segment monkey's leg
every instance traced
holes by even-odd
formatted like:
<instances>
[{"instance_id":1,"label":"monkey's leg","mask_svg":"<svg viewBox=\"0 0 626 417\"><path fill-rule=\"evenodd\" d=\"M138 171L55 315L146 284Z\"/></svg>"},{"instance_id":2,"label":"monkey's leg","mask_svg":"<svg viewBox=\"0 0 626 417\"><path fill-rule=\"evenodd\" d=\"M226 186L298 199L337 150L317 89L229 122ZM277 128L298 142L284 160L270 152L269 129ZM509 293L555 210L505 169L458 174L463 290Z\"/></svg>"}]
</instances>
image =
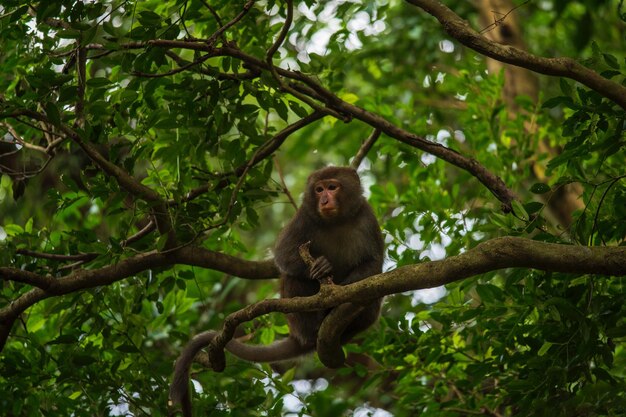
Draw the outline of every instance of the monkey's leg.
<instances>
[{"instance_id":1,"label":"monkey's leg","mask_svg":"<svg viewBox=\"0 0 626 417\"><path fill-rule=\"evenodd\" d=\"M382 304L382 298L364 306L350 303L342 304L331 311L324 320L319 330L317 344L317 349L320 360L325 366L332 368L337 368L342 366L345 361L345 356L341 347L359 333L365 330L375 323L379 317Z\"/></svg>"},{"instance_id":2,"label":"monkey's leg","mask_svg":"<svg viewBox=\"0 0 626 417\"><path fill-rule=\"evenodd\" d=\"M326 317L322 323L319 330L317 342L317 351L320 361L326 366L330 368L338 368L344 365L345 357L341 345L347 341L343 335L350 326L364 311L367 307L360 306L349 303L345 303L333 309ZM352 337L356 332L349 336Z\"/></svg>"}]
</instances>

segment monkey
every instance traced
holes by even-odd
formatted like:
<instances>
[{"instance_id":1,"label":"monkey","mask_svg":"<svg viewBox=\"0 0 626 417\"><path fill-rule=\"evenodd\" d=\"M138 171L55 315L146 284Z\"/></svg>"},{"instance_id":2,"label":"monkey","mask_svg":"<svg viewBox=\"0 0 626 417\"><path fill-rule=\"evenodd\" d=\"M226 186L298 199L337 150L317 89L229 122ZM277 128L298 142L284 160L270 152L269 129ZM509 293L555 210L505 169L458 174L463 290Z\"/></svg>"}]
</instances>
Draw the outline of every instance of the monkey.
<instances>
[{"instance_id":1,"label":"monkey","mask_svg":"<svg viewBox=\"0 0 626 417\"><path fill-rule=\"evenodd\" d=\"M332 275L334 284L347 285L382 272L384 243L380 227L371 207L364 197L360 178L353 168L331 166L314 171L309 177L301 206L279 235L275 244L274 259L280 274L280 296L284 298L313 296L320 291L320 280ZM331 310L325 311L287 313L289 336L266 346L245 344L235 340L229 341L225 346L227 350L242 359L257 362L276 362L295 358L314 351L316 347L320 325ZM216 335L216 331L206 331L195 336L185 347L176 362L170 393L170 402L182 404L183 414L187 417L191 416L191 399L189 389L189 371L195 355L210 343ZM340 344L344 343L376 322L380 314L382 298L361 305L362 310L340 336ZM310 253L315 259L311 267L307 267L299 254L298 247L310 241Z\"/></svg>"}]
</instances>

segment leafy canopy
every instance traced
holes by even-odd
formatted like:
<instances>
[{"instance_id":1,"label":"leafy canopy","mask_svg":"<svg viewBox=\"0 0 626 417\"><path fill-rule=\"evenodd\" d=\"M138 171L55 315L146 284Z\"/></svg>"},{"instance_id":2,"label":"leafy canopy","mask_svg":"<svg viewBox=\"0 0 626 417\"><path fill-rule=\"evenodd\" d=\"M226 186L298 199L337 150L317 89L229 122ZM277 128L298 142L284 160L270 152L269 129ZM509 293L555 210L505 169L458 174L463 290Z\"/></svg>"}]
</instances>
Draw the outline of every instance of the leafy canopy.
<instances>
[{"instance_id":1,"label":"leafy canopy","mask_svg":"<svg viewBox=\"0 0 626 417\"><path fill-rule=\"evenodd\" d=\"M167 389L174 359L192 334L222 325L225 316L252 302L277 295L277 281L244 281L233 276L275 278L271 263L243 263L268 258L277 232L293 213L308 172L327 164L347 165L374 128L383 131L360 168L366 192L385 232L387 269L451 257L495 236L518 236L568 245L616 246L625 244L626 212L624 109L601 92L568 78L538 77L538 97L517 95L505 100L510 79L504 71L486 71L487 58L460 44L424 9L398 1L354 2L297 2L275 1L47 1L28 3L6 0L0 8L0 171L0 278L0 322L4 345L0 365L0 414L14 416L167 415ZM626 304L623 278L596 274L569 274L512 268L489 272L430 290L388 296L380 324L345 349L370 355L380 366L377 371L358 365L331 372L311 358L279 375L266 365L247 364L230 356L224 373L205 371L194 374L194 406L198 415L365 415L368 411L399 416L524 415L621 415L626 409ZM528 50L539 56L571 56L618 88L624 87L624 12L612 2L550 0L524 3L503 21L521 21ZM283 315L271 313L243 326L252 343L268 343L288 333ZM451 0L445 4L479 31L487 25L470 2ZM469 166L476 162L518 197L513 201L449 155L461 155ZM204 250L194 262L167 257L180 247ZM68 277L77 279L60 294L45 286Z\"/></svg>"}]
</instances>

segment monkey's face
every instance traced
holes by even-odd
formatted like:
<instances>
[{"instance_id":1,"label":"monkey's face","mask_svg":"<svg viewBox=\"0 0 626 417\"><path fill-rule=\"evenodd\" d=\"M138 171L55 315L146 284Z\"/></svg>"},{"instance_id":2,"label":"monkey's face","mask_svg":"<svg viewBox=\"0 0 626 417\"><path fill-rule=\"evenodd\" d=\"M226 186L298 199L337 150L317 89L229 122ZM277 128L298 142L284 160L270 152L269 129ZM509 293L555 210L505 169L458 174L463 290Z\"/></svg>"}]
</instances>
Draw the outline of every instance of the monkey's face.
<instances>
[{"instance_id":1,"label":"monkey's face","mask_svg":"<svg viewBox=\"0 0 626 417\"><path fill-rule=\"evenodd\" d=\"M341 207L340 204L341 195L343 192L341 183L335 179L328 179L324 180L320 180L314 183L313 186L317 203L317 210L320 216L325 219L332 219L339 216Z\"/></svg>"}]
</instances>

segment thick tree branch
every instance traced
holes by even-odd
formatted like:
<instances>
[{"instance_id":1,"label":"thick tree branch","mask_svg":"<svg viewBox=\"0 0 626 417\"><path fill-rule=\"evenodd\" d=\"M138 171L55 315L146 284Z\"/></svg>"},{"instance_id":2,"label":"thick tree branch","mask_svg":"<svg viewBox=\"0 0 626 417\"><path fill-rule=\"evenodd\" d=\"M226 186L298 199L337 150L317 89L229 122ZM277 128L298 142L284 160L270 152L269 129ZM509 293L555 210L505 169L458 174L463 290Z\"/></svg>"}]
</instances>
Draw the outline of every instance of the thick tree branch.
<instances>
[{"instance_id":1,"label":"thick tree branch","mask_svg":"<svg viewBox=\"0 0 626 417\"><path fill-rule=\"evenodd\" d=\"M419 7L437 18L447 33L464 45L488 57L510 64L522 67L542 74L565 77L575 80L599 93L626 109L626 87L618 83L613 82L570 58L546 58L537 56L509 45L504 45L491 41L476 31L464 20L443 4L435 0L407 0L407 2Z\"/></svg>"},{"instance_id":2,"label":"thick tree branch","mask_svg":"<svg viewBox=\"0 0 626 417\"><path fill-rule=\"evenodd\" d=\"M19 269L16 268L0 267L0 281L12 281L27 284L45 290L52 288L56 282L54 278L37 274L32 272Z\"/></svg>"},{"instance_id":3,"label":"thick tree branch","mask_svg":"<svg viewBox=\"0 0 626 417\"><path fill-rule=\"evenodd\" d=\"M223 370L225 366L224 345L233 338L235 329L242 323L271 312L288 313L328 309L356 300L362 303L392 294L408 291L436 287L491 271L507 268L529 268L546 271L577 274L591 274L626 276L626 247L591 247L539 242L523 238L511 237L504 237L490 240L480 244L462 254L442 260L401 267L395 270L377 275L347 286L325 286L325 291L314 296L264 300L231 314L225 319L223 327L208 347L212 368L217 371Z\"/></svg>"},{"instance_id":4,"label":"thick tree branch","mask_svg":"<svg viewBox=\"0 0 626 417\"><path fill-rule=\"evenodd\" d=\"M427 152L469 172L485 185L502 203L505 211L510 211L511 201L515 199L515 194L509 190L501 179L489 171L477 161L467 157L447 147L425 139L396 126L379 115L344 101L328 90L323 87L314 79L299 72L278 68L274 68L279 75L306 84L306 87L299 85L294 85L295 89L316 99L323 101L326 106L341 114L345 114L362 121L392 137L402 142ZM264 70L268 70L266 63L242 52L239 48L223 47L221 53L243 60L249 64Z\"/></svg>"},{"instance_id":5,"label":"thick tree branch","mask_svg":"<svg viewBox=\"0 0 626 417\"><path fill-rule=\"evenodd\" d=\"M2 350L14 322L27 308L44 299L96 287L107 285L152 269L182 264L212 269L243 278L250 279L263 279L274 278L278 276L278 272L272 260L260 261L249 261L201 248L189 246L170 251L160 252L154 251L124 259L113 265L91 270L77 270L61 278L56 279L14 268L0 268L0 280L10 280L28 284L37 287L23 294L9 304L0 309L0 351Z\"/></svg>"}]
</instances>

